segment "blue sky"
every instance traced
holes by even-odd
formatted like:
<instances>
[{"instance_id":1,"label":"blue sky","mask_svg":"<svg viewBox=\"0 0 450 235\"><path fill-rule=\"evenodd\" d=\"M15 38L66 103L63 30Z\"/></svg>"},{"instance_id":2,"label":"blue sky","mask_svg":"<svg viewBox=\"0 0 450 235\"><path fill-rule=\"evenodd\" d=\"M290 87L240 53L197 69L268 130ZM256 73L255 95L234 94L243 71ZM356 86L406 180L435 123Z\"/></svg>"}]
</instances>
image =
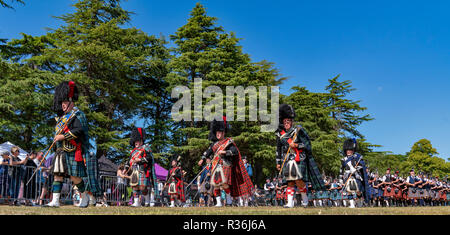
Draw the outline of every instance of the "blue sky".
<instances>
[{"instance_id":1,"label":"blue sky","mask_svg":"<svg viewBox=\"0 0 450 235\"><path fill-rule=\"evenodd\" d=\"M450 53L449 1L284 1L234 1L205 0L200 2L207 8L208 15L218 17L218 23L227 31L234 31L238 38L242 38L241 44L245 52L251 55L253 61L267 60L273 62L283 75L290 78L281 87L281 92L286 95L292 92L290 88L297 85L304 86L315 92L323 92L328 80L339 74L342 80L351 80L355 89L350 98L354 100L361 100L361 105L367 107L369 112L375 120L361 125L360 130L371 143L383 145L379 150L403 154L408 151L415 142L423 138L428 138L444 160L450 157L449 135L450 127ZM70 6L75 1L67 0L27 0L25 6L17 5L15 10L0 9L0 38L18 38L21 32L33 35L43 35L47 27L56 28L62 22L51 17L74 11ZM125 9L135 12L131 25L141 29L150 34L169 36L186 23L190 12L197 1L186 0L174 1L130 0L121 4Z\"/></svg>"}]
</instances>

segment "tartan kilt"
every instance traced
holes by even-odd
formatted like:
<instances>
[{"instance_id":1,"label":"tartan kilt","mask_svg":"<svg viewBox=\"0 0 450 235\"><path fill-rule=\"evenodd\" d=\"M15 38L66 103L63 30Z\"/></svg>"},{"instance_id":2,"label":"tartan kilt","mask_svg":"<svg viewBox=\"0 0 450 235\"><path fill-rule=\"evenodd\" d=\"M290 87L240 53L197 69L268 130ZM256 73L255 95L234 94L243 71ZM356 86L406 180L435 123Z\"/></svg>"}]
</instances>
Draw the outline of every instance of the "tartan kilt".
<instances>
[{"instance_id":1,"label":"tartan kilt","mask_svg":"<svg viewBox=\"0 0 450 235\"><path fill-rule=\"evenodd\" d=\"M423 191L423 197L429 197L430 195L429 190L427 189L422 189Z\"/></svg>"},{"instance_id":2,"label":"tartan kilt","mask_svg":"<svg viewBox=\"0 0 450 235\"><path fill-rule=\"evenodd\" d=\"M310 191L308 191L307 194L307 196L309 200L313 200L314 198L314 193L313 193ZM287 193L286 195L286 200L287 198Z\"/></svg>"},{"instance_id":3,"label":"tartan kilt","mask_svg":"<svg viewBox=\"0 0 450 235\"><path fill-rule=\"evenodd\" d=\"M415 189L417 190L416 197L419 198L423 198L424 196L424 189L419 188Z\"/></svg>"},{"instance_id":4,"label":"tartan kilt","mask_svg":"<svg viewBox=\"0 0 450 235\"><path fill-rule=\"evenodd\" d=\"M402 199L403 199L407 200L408 198L408 190L407 189L403 189L402 192Z\"/></svg>"},{"instance_id":5,"label":"tartan kilt","mask_svg":"<svg viewBox=\"0 0 450 235\"><path fill-rule=\"evenodd\" d=\"M329 198L328 191L319 191L318 194L318 199L327 199Z\"/></svg>"},{"instance_id":6,"label":"tartan kilt","mask_svg":"<svg viewBox=\"0 0 450 235\"><path fill-rule=\"evenodd\" d=\"M86 161L86 170L87 176L82 179L85 181L86 188L86 192L87 191L91 192L94 196L98 196L97 197L102 195L102 191L100 185L99 175L98 166L98 160L96 156L90 156L90 154L86 154L85 153L84 158Z\"/></svg>"},{"instance_id":7,"label":"tartan kilt","mask_svg":"<svg viewBox=\"0 0 450 235\"><path fill-rule=\"evenodd\" d=\"M212 175L214 176L211 180L217 185L222 185L220 184L225 183L228 185L232 185L231 174L231 166L226 166L222 164L222 168L224 179L222 179L222 177L220 173L217 172L217 169L217 168L215 169ZM216 171L217 173L216 175Z\"/></svg>"},{"instance_id":8,"label":"tartan kilt","mask_svg":"<svg viewBox=\"0 0 450 235\"><path fill-rule=\"evenodd\" d=\"M418 193L417 190L415 194L413 191L414 188L410 187L409 187L408 190L407 198L409 199L413 199L418 197L417 194Z\"/></svg>"},{"instance_id":9,"label":"tartan kilt","mask_svg":"<svg viewBox=\"0 0 450 235\"><path fill-rule=\"evenodd\" d=\"M231 166L224 166L223 164L223 170L226 184L231 185L232 185L231 172Z\"/></svg>"},{"instance_id":10,"label":"tartan kilt","mask_svg":"<svg viewBox=\"0 0 450 235\"><path fill-rule=\"evenodd\" d=\"M336 190L332 190L330 193L330 199L333 200L337 200L337 194Z\"/></svg>"},{"instance_id":11,"label":"tartan kilt","mask_svg":"<svg viewBox=\"0 0 450 235\"><path fill-rule=\"evenodd\" d=\"M329 199L330 197L330 191L326 190L327 191L323 191L323 199Z\"/></svg>"},{"instance_id":12,"label":"tartan kilt","mask_svg":"<svg viewBox=\"0 0 450 235\"><path fill-rule=\"evenodd\" d=\"M67 173L69 176L80 177L80 178L87 177L86 168L83 161L79 162L75 161L75 151L71 152L65 152L65 156L67 167L68 172Z\"/></svg>"},{"instance_id":13,"label":"tartan kilt","mask_svg":"<svg viewBox=\"0 0 450 235\"><path fill-rule=\"evenodd\" d=\"M380 188L379 189L378 187L376 196L379 197L383 197L384 193L384 190Z\"/></svg>"},{"instance_id":14,"label":"tartan kilt","mask_svg":"<svg viewBox=\"0 0 450 235\"><path fill-rule=\"evenodd\" d=\"M374 193L372 192L374 191L372 187L370 185L367 187L368 191L368 197L371 198L372 198Z\"/></svg>"},{"instance_id":15,"label":"tartan kilt","mask_svg":"<svg viewBox=\"0 0 450 235\"><path fill-rule=\"evenodd\" d=\"M276 194L276 198L274 199L278 200L282 200L284 197L282 196L284 196L282 191L281 190L277 190Z\"/></svg>"},{"instance_id":16,"label":"tartan kilt","mask_svg":"<svg viewBox=\"0 0 450 235\"><path fill-rule=\"evenodd\" d=\"M317 199L321 199L321 195L320 191L316 191L314 194L314 198Z\"/></svg>"},{"instance_id":17,"label":"tartan kilt","mask_svg":"<svg viewBox=\"0 0 450 235\"><path fill-rule=\"evenodd\" d=\"M182 200L180 201L185 201L184 194L184 188L183 190L184 185L182 180L178 180L177 178L176 182L173 182L170 184L175 183L175 193L167 193L171 196L173 195L178 197L178 199Z\"/></svg>"},{"instance_id":18,"label":"tartan kilt","mask_svg":"<svg viewBox=\"0 0 450 235\"><path fill-rule=\"evenodd\" d=\"M389 191L388 193L388 186L386 186L384 190L383 196L386 197L390 197L394 196L395 192L394 191L394 187L390 187L391 189L390 193Z\"/></svg>"},{"instance_id":19,"label":"tartan kilt","mask_svg":"<svg viewBox=\"0 0 450 235\"><path fill-rule=\"evenodd\" d=\"M436 195L436 192L434 190L430 190L429 196L431 197L429 198L435 199Z\"/></svg>"},{"instance_id":20,"label":"tartan kilt","mask_svg":"<svg viewBox=\"0 0 450 235\"><path fill-rule=\"evenodd\" d=\"M434 199L439 200L440 196L440 192L439 191L435 191L435 195Z\"/></svg>"},{"instance_id":21,"label":"tartan kilt","mask_svg":"<svg viewBox=\"0 0 450 235\"><path fill-rule=\"evenodd\" d=\"M403 194L401 189L399 187L395 187L393 188L394 194L394 198L399 199L403 198L402 197L402 193ZM395 193L396 188L398 191L398 193Z\"/></svg>"},{"instance_id":22,"label":"tartan kilt","mask_svg":"<svg viewBox=\"0 0 450 235\"><path fill-rule=\"evenodd\" d=\"M138 183L136 187L141 186L148 186L149 184L149 179L150 178L146 177L146 173L143 171L138 171Z\"/></svg>"},{"instance_id":23,"label":"tartan kilt","mask_svg":"<svg viewBox=\"0 0 450 235\"><path fill-rule=\"evenodd\" d=\"M440 199L442 200L446 200L447 199L446 192L442 191L444 192L440 192Z\"/></svg>"},{"instance_id":24,"label":"tartan kilt","mask_svg":"<svg viewBox=\"0 0 450 235\"><path fill-rule=\"evenodd\" d=\"M342 200L343 198L343 196L340 190L338 191L337 192L336 199L334 200Z\"/></svg>"},{"instance_id":25,"label":"tartan kilt","mask_svg":"<svg viewBox=\"0 0 450 235\"><path fill-rule=\"evenodd\" d=\"M339 190L334 190L330 192L330 199L333 200L341 200L342 198L341 191Z\"/></svg>"}]
</instances>

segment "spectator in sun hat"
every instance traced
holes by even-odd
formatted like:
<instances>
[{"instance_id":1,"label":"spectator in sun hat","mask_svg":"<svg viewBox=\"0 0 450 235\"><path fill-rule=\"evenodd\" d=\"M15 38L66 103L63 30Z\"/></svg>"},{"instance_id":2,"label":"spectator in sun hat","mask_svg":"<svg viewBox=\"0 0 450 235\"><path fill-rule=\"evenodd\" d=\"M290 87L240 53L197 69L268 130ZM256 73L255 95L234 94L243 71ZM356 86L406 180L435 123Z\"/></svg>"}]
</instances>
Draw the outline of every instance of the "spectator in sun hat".
<instances>
[{"instance_id":1,"label":"spectator in sun hat","mask_svg":"<svg viewBox=\"0 0 450 235\"><path fill-rule=\"evenodd\" d=\"M3 198L7 198L8 196L9 191L8 184L8 178L9 180L8 172L11 158L10 157L9 151L5 151L1 153L0 164L0 197Z\"/></svg>"}]
</instances>

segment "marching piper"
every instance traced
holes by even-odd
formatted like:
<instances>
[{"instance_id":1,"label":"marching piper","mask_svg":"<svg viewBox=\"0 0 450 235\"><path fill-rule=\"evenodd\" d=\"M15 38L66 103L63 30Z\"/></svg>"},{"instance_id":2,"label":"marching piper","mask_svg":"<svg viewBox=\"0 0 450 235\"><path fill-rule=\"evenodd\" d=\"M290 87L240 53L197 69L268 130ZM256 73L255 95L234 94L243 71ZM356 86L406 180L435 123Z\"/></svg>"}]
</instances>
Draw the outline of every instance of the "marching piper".
<instances>
[{"instance_id":1,"label":"marching piper","mask_svg":"<svg viewBox=\"0 0 450 235\"><path fill-rule=\"evenodd\" d=\"M219 122L215 119L211 122L209 139L212 143L207 150L203 153L202 158L198 163L201 166L205 159L210 158L212 161L212 165L211 184L214 188L214 195L216 198L216 207L221 207L222 203L220 198L221 194L220 190L222 187L226 195L226 205L232 205L232 197L237 198L244 196L244 197L248 197L253 194L254 190L253 184L249 176L242 160L241 155L235 143L232 138L225 137L226 133L230 128L224 116Z\"/></svg>"},{"instance_id":2,"label":"marching piper","mask_svg":"<svg viewBox=\"0 0 450 235\"><path fill-rule=\"evenodd\" d=\"M424 190L425 192L424 186L426 183L424 177L424 175L422 171L420 171L418 177L416 177L420 180L418 184L417 185L417 194L418 202L419 206L424 206L424 195L425 197Z\"/></svg>"},{"instance_id":3,"label":"marching piper","mask_svg":"<svg viewBox=\"0 0 450 235\"><path fill-rule=\"evenodd\" d=\"M74 102L78 101L79 95L78 89L74 81L64 81L55 88L53 103L53 109L57 115L56 120L57 124L55 130L57 134L54 138L54 143L56 143L56 150L55 155L52 160L50 171L54 176L52 188L52 201L44 206L51 207L59 207L59 200L61 193L64 178L69 177L73 183L78 189L81 194L81 202L77 205L82 208L88 207L89 203L89 196L85 191L86 187L82 177L86 177L92 193L99 193L98 180L95 173L92 158L89 153L90 143L89 144L88 124L84 113L76 107Z\"/></svg>"},{"instance_id":4,"label":"marching piper","mask_svg":"<svg viewBox=\"0 0 450 235\"><path fill-rule=\"evenodd\" d=\"M402 194L399 186L401 182L400 176L398 175L399 173L399 171L396 171L392 177L392 192L393 190L392 199L393 200L392 205L398 206L400 203L401 196Z\"/></svg>"},{"instance_id":5,"label":"marching piper","mask_svg":"<svg viewBox=\"0 0 450 235\"><path fill-rule=\"evenodd\" d=\"M415 202L418 197L417 194L417 184L421 181L415 175L414 169L411 169L410 172L410 176L408 176L406 180L406 184L408 187L408 195L407 197L410 201L411 199L411 205L415 206Z\"/></svg>"},{"instance_id":6,"label":"marching piper","mask_svg":"<svg viewBox=\"0 0 450 235\"><path fill-rule=\"evenodd\" d=\"M393 181L393 178L390 172L391 169L389 167L386 171L386 174L382 177L382 181L384 185L384 191L383 195L385 204L388 208L390 205L391 200L392 202L392 198L394 194L394 193L392 185Z\"/></svg>"},{"instance_id":7,"label":"marching piper","mask_svg":"<svg viewBox=\"0 0 450 235\"><path fill-rule=\"evenodd\" d=\"M425 183L424 182L423 189L424 204L427 205L431 206L431 199L430 195L431 183L432 182L430 178L429 179L429 174L425 174L423 179Z\"/></svg>"},{"instance_id":8,"label":"marching piper","mask_svg":"<svg viewBox=\"0 0 450 235\"><path fill-rule=\"evenodd\" d=\"M440 177L437 176L433 177L433 178L431 190L432 201L434 206L436 206L440 203L438 203L439 191L440 181L439 183L439 178Z\"/></svg>"},{"instance_id":9,"label":"marching piper","mask_svg":"<svg viewBox=\"0 0 450 235\"><path fill-rule=\"evenodd\" d=\"M153 184L155 192L154 195L159 195L156 183L156 177L154 167L154 158L150 146L146 144L144 145L146 137L145 129L141 128L134 128L131 134L130 145L134 148L130 153L130 158L126 167L127 172L131 174L130 185L133 190L133 202L132 207L140 207L141 203L140 198L142 194L143 198L144 196L145 206L150 206L150 201L151 187Z\"/></svg>"},{"instance_id":10,"label":"marching piper","mask_svg":"<svg viewBox=\"0 0 450 235\"><path fill-rule=\"evenodd\" d=\"M368 199L369 203L368 206L373 206L374 204L374 199L375 189L373 188L373 184L375 179L374 177L374 173L370 172L368 166L366 169L366 172L368 176Z\"/></svg>"},{"instance_id":11,"label":"marching piper","mask_svg":"<svg viewBox=\"0 0 450 235\"><path fill-rule=\"evenodd\" d=\"M176 156L173 156L171 162L171 168L168 173L166 181L169 185L168 193L170 197L170 201L171 203L169 207L175 207L175 200L179 206L181 202L185 202L184 187L183 177L184 173L179 163L179 159L176 158Z\"/></svg>"},{"instance_id":12,"label":"marching piper","mask_svg":"<svg viewBox=\"0 0 450 235\"><path fill-rule=\"evenodd\" d=\"M343 150L344 158L341 159L342 164L341 171L343 173L346 184L344 188L347 192L347 198L349 201L349 208L355 208L355 199L359 199L360 202L364 198L365 201L368 202L368 176L367 176L365 163L361 155L356 152L357 148L357 143L355 139L348 139L344 141Z\"/></svg>"},{"instance_id":13,"label":"marching piper","mask_svg":"<svg viewBox=\"0 0 450 235\"><path fill-rule=\"evenodd\" d=\"M313 157L311 143L305 129L300 125L294 125L295 112L292 106L283 103L279 108L279 127L276 132L277 150L276 162L278 171L281 171L283 177L287 185L286 194L287 192L287 203L285 207L290 208L294 207L294 202L295 186L297 186L303 200L302 204L305 208L308 204L307 187L306 182L310 182L313 189L316 190L326 190L322 177Z\"/></svg>"},{"instance_id":14,"label":"marching piper","mask_svg":"<svg viewBox=\"0 0 450 235\"><path fill-rule=\"evenodd\" d=\"M275 197L276 205L279 206L283 206L284 204L285 193L286 185L283 185L282 179L283 178L279 177L276 182L275 187L276 196Z\"/></svg>"},{"instance_id":15,"label":"marching piper","mask_svg":"<svg viewBox=\"0 0 450 235\"><path fill-rule=\"evenodd\" d=\"M199 202L200 200L200 206L209 206L211 199L211 191L212 193L211 186L211 159L207 158L206 160L206 164L204 167L200 176L198 179L197 185L199 185L199 189L200 197Z\"/></svg>"}]
</instances>

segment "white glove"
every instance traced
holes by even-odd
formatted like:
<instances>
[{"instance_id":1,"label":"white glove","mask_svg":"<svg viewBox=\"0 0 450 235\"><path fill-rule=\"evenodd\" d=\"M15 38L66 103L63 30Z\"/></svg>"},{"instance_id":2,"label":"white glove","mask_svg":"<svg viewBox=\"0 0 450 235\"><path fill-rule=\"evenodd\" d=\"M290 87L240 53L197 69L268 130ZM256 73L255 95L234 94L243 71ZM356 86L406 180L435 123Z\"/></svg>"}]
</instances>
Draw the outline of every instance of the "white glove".
<instances>
[{"instance_id":1,"label":"white glove","mask_svg":"<svg viewBox=\"0 0 450 235\"><path fill-rule=\"evenodd\" d=\"M350 169L350 173L353 174L355 171L356 173L356 170L351 163L351 161L350 161L346 164L348 165Z\"/></svg>"}]
</instances>

